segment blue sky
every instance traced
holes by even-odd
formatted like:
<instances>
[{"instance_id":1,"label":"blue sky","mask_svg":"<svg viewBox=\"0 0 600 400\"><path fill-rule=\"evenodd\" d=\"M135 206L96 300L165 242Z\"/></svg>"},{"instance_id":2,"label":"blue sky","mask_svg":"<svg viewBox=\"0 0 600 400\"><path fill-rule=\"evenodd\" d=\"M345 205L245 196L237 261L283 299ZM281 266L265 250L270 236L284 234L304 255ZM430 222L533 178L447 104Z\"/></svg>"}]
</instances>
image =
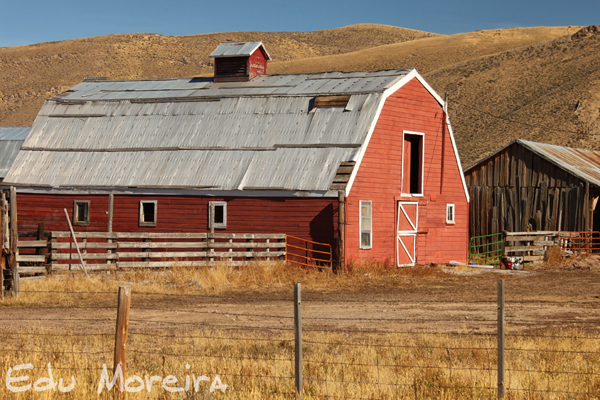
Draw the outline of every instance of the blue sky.
<instances>
[{"instance_id":1,"label":"blue sky","mask_svg":"<svg viewBox=\"0 0 600 400\"><path fill-rule=\"evenodd\" d=\"M358 23L377 23L445 34L514 27L586 25L600 24L600 0L581 0L574 2L563 0L410 0L307 0L301 1L267 0L243 1L238 0L218 1L184 0L107 0L99 1L77 0L0 0L0 47L12 46L112 34L144 32L175 36L217 32L240 31L308 31L335 28Z\"/></svg>"}]
</instances>

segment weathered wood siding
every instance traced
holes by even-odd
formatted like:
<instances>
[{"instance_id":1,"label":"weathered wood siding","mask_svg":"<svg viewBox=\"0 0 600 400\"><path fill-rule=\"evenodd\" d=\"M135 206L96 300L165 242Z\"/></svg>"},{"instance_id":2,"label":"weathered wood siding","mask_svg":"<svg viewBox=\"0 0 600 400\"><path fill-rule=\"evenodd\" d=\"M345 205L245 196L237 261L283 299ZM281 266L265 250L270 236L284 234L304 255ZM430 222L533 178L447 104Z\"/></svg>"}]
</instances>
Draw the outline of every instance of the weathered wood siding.
<instances>
[{"instance_id":1,"label":"weathered wood siding","mask_svg":"<svg viewBox=\"0 0 600 400\"><path fill-rule=\"evenodd\" d=\"M267 60L266 56L260 48L250 56L248 60L248 67L249 77L252 81L256 76L261 75L265 75L267 72Z\"/></svg>"},{"instance_id":2,"label":"weathered wood siding","mask_svg":"<svg viewBox=\"0 0 600 400\"><path fill-rule=\"evenodd\" d=\"M466 179L471 199L469 236L474 237L505 231L514 232L531 230L554 231L562 230L569 231L584 231L592 228L591 210L590 205L593 194L589 194L589 186L583 181L517 143L516 142L494 156L465 172Z\"/></svg>"},{"instance_id":3,"label":"weathered wood siding","mask_svg":"<svg viewBox=\"0 0 600 400\"><path fill-rule=\"evenodd\" d=\"M462 184L458 165L444 121L442 108L418 80L414 79L387 99L347 200L346 211L346 260L388 262L395 266L396 258L397 201L419 201L419 233L417 237L416 262L421 264L432 263L445 263L451 260L466 261L468 253L468 204ZM424 162L423 197L401 196L403 130L424 133ZM373 249L359 249L359 200L371 200L373 205ZM456 224L446 224L446 204L456 204Z\"/></svg>"},{"instance_id":4,"label":"weathered wood siding","mask_svg":"<svg viewBox=\"0 0 600 400\"><path fill-rule=\"evenodd\" d=\"M331 244L337 260L337 220L338 200L330 198L245 198L188 196L114 195L113 232L208 232L208 202L213 201L227 201L227 229L216 229L216 232L251 233L283 233L319 242ZM36 231L39 222L43 222L47 231L65 231L69 228L63 210L65 207L73 219L73 200L90 200L90 226L74 226L75 231L107 231L109 195L50 195L18 193L18 218L20 231ZM140 200L157 200L157 215L155 227L139 227L139 204Z\"/></svg>"}]
</instances>

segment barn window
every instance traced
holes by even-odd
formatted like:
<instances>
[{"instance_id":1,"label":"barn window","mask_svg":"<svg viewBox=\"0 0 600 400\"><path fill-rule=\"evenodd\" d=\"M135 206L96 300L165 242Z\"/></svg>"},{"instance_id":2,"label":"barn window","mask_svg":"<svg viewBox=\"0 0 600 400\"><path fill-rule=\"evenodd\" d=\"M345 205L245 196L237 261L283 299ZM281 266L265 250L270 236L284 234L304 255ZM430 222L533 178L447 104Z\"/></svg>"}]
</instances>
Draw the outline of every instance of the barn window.
<instances>
[{"instance_id":1,"label":"barn window","mask_svg":"<svg viewBox=\"0 0 600 400\"><path fill-rule=\"evenodd\" d=\"M75 200L74 202L73 221L74 225L83 226L88 226L90 221L89 217L90 205L90 201L79 200Z\"/></svg>"},{"instance_id":2,"label":"barn window","mask_svg":"<svg viewBox=\"0 0 600 400\"><path fill-rule=\"evenodd\" d=\"M153 227L156 226L157 214L157 200L145 201L140 201L139 216L139 226Z\"/></svg>"},{"instance_id":3,"label":"barn window","mask_svg":"<svg viewBox=\"0 0 600 400\"><path fill-rule=\"evenodd\" d=\"M227 223L227 203L222 201L215 201L213 202L209 202L209 228L213 225L215 229L226 229ZM213 205L214 207L214 217L212 214Z\"/></svg>"},{"instance_id":4,"label":"barn window","mask_svg":"<svg viewBox=\"0 0 600 400\"><path fill-rule=\"evenodd\" d=\"M403 139L403 145L402 182L401 193L416 196L423 196L423 185L424 141L424 133L404 132Z\"/></svg>"},{"instance_id":5,"label":"barn window","mask_svg":"<svg viewBox=\"0 0 600 400\"><path fill-rule=\"evenodd\" d=\"M455 224L455 205L453 204L447 204L446 207L446 223L449 224Z\"/></svg>"},{"instance_id":6,"label":"barn window","mask_svg":"<svg viewBox=\"0 0 600 400\"><path fill-rule=\"evenodd\" d=\"M360 201L360 249L372 249L372 201Z\"/></svg>"}]
</instances>

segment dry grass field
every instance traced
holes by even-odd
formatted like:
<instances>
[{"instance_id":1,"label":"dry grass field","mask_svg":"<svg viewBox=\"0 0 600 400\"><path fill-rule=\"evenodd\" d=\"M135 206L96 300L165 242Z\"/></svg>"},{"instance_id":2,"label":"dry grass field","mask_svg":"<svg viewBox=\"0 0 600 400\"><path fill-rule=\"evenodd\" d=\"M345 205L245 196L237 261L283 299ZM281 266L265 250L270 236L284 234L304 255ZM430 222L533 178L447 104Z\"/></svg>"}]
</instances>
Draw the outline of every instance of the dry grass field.
<instances>
[{"instance_id":1,"label":"dry grass field","mask_svg":"<svg viewBox=\"0 0 600 400\"><path fill-rule=\"evenodd\" d=\"M417 399L496 398L496 280L504 279L506 287L507 351L507 399L596 398L600 389L600 313L598 307L600 279L600 258L569 261L563 260L522 271L486 270L463 267L422 266L402 269L364 266L339 275L275 264L257 263L241 269L226 266L135 271L96 275L89 279L79 276L24 283L20 298L7 297L0 305L0 370L5 380L9 367L31 363L35 368L25 371L31 382L47 375L49 362L56 381L64 377L63 388L70 384L72 375L76 383L68 399L113 398L106 386L97 394L104 363L110 372L112 363L117 287L126 285L132 288L132 306L125 378L131 378L128 387L144 389L127 394L127 398L194 399L293 399L294 385L294 347L292 287L294 282L302 283L304 399L338 398ZM30 399L54 398L60 392L27 390L16 395L0 384L1 398ZM178 379L165 386L183 391L170 393L160 385L169 374ZM147 380L156 375L154 386L148 391ZM216 375L227 389L220 391Z\"/></svg>"}]
</instances>

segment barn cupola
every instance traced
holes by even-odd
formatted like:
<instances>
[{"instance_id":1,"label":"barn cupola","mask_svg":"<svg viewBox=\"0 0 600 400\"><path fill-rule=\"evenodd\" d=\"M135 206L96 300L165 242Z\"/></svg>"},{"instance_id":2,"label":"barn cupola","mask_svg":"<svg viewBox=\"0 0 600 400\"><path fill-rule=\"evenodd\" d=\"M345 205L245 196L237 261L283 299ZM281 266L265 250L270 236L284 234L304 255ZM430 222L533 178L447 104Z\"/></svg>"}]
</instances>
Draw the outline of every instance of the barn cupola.
<instances>
[{"instance_id":1,"label":"barn cupola","mask_svg":"<svg viewBox=\"0 0 600 400\"><path fill-rule=\"evenodd\" d=\"M222 43L209 55L214 59L214 82L241 82L250 81L259 76L267 73L267 62L271 60L270 56L261 41L257 42L232 42Z\"/></svg>"}]
</instances>

